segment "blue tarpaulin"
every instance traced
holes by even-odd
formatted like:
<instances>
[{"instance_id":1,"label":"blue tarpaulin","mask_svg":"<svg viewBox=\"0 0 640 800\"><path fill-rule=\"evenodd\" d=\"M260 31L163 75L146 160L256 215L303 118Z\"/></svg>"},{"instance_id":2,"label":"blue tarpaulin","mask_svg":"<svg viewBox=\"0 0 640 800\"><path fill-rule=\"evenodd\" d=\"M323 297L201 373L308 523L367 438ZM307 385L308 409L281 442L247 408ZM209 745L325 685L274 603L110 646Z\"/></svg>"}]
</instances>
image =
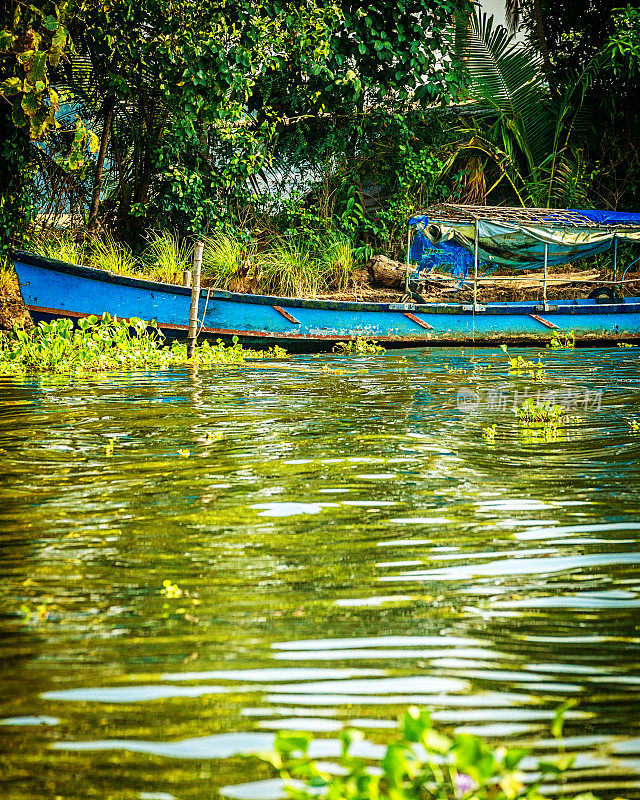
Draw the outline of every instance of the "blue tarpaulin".
<instances>
[{"instance_id":1,"label":"blue tarpaulin","mask_svg":"<svg viewBox=\"0 0 640 800\"><path fill-rule=\"evenodd\" d=\"M436 268L464 278L473 267L477 236L478 265L483 268L500 266L515 269L536 269L545 265L556 266L567 264L602 253L613 247L616 241L640 243L640 214L587 210L548 211L549 219L545 215L545 210L531 212L537 219L525 219L527 210L523 208L523 221L516 219L517 211L508 218L500 219L499 209L489 210L485 218L476 209L471 220L443 219L441 213L435 221L426 215L412 217L408 224L414 228L414 237L410 253L410 259L418 264L417 273ZM591 227L586 220L595 223Z\"/></svg>"},{"instance_id":2,"label":"blue tarpaulin","mask_svg":"<svg viewBox=\"0 0 640 800\"><path fill-rule=\"evenodd\" d=\"M640 225L640 214L636 213L593 210L571 209L569 210L580 214L585 217L602 226L619 225Z\"/></svg>"},{"instance_id":3,"label":"blue tarpaulin","mask_svg":"<svg viewBox=\"0 0 640 800\"><path fill-rule=\"evenodd\" d=\"M412 242L410 253L410 260L418 264L418 273L435 269L450 273L455 276L465 278L474 265L474 257L468 249L452 239L434 243L422 232L418 232Z\"/></svg>"}]
</instances>

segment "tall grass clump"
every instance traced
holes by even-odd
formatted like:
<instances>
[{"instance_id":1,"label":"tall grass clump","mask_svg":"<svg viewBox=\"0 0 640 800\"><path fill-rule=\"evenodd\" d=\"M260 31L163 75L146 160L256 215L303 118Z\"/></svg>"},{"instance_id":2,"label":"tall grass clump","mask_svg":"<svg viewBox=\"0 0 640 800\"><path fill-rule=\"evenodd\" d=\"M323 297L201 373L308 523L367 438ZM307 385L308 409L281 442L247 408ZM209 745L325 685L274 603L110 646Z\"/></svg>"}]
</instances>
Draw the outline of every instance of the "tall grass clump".
<instances>
[{"instance_id":1,"label":"tall grass clump","mask_svg":"<svg viewBox=\"0 0 640 800\"><path fill-rule=\"evenodd\" d=\"M19 293L19 286L18 279L13 266L7 261L0 259L0 295L8 295L14 293Z\"/></svg>"},{"instance_id":2,"label":"tall grass clump","mask_svg":"<svg viewBox=\"0 0 640 800\"><path fill-rule=\"evenodd\" d=\"M327 240L322 243L318 259L323 281L331 288L338 290L342 290L346 288L356 263L353 246L350 240L342 234L333 233L328 235Z\"/></svg>"},{"instance_id":3,"label":"tall grass clump","mask_svg":"<svg viewBox=\"0 0 640 800\"><path fill-rule=\"evenodd\" d=\"M87 254L84 244L76 240L75 236L69 231L38 231L28 243L29 248L35 254L77 265L82 265L86 263Z\"/></svg>"},{"instance_id":4,"label":"tall grass clump","mask_svg":"<svg viewBox=\"0 0 640 800\"><path fill-rule=\"evenodd\" d=\"M191 267L190 249L186 240L180 241L177 236L169 231L152 231L148 237L148 244L142 257L148 266L148 277L160 281L170 283L176 280L181 281L183 270L187 270Z\"/></svg>"},{"instance_id":5,"label":"tall grass clump","mask_svg":"<svg viewBox=\"0 0 640 800\"><path fill-rule=\"evenodd\" d=\"M93 240L91 248L91 266L100 269L122 275L132 275L136 274L140 271L138 263L131 251L125 244L118 242L109 234L101 238L97 238Z\"/></svg>"},{"instance_id":6,"label":"tall grass clump","mask_svg":"<svg viewBox=\"0 0 640 800\"><path fill-rule=\"evenodd\" d=\"M216 288L229 289L231 282L242 274L248 255L246 247L235 236L222 232L218 232L204 239L204 246L202 268L202 275L208 279L211 286Z\"/></svg>"},{"instance_id":7,"label":"tall grass clump","mask_svg":"<svg viewBox=\"0 0 640 800\"><path fill-rule=\"evenodd\" d=\"M282 240L266 251L261 254L259 262L259 283L262 293L283 296L311 296L315 294L326 285L321 264L307 251L290 241Z\"/></svg>"}]
</instances>

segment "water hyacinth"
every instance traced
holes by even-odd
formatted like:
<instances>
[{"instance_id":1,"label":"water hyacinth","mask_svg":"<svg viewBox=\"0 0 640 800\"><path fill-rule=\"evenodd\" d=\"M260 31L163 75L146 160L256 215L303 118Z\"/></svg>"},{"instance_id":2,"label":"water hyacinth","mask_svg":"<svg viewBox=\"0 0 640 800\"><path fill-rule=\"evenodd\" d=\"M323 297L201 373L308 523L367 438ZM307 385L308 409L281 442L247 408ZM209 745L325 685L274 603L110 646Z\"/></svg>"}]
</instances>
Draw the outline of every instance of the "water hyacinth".
<instances>
[{"instance_id":1,"label":"water hyacinth","mask_svg":"<svg viewBox=\"0 0 640 800\"><path fill-rule=\"evenodd\" d=\"M377 344L376 340L368 340L362 337L357 337L353 340L345 342L341 341L336 343L333 348L333 352L343 355L375 355L385 353L385 348Z\"/></svg>"},{"instance_id":2,"label":"water hyacinth","mask_svg":"<svg viewBox=\"0 0 640 800\"><path fill-rule=\"evenodd\" d=\"M29 331L15 329L13 334L0 336L0 374L52 373L57 374L86 374L98 372L183 366L188 363L203 366L235 365L244 363L246 359L265 358L283 358L287 353L281 348L272 348L266 351L245 350L236 340L228 347L219 341L213 345L205 342L198 346L193 359L188 359L186 343L173 342L171 346L165 346L164 337L155 323L133 318L123 321L104 313L101 318L91 316L78 320L76 329L70 320L60 319L47 323L41 322Z\"/></svg>"},{"instance_id":3,"label":"water hyacinth","mask_svg":"<svg viewBox=\"0 0 640 800\"><path fill-rule=\"evenodd\" d=\"M525 776L523 770L524 759L531 756L530 751L520 748L493 747L479 737L466 733L447 736L433 727L428 713L411 706L399 719L399 737L387 746L383 754L375 758L359 730L347 729L341 732L342 751L338 759L338 767L330 767L326 761L317 761L309 755L310 749L323 750L309 733L282 731L276 737L274 752L264 757L275 767L284 783L287 795L295 800L314 800L319 796L334 800L523 800L542 800L545 780L555 783L571 765L571 760L564 756L555 761L537 761L535 771ZM560 707L551 730L559 742L562 735L562 721L567 705ZM366 755L359 757L351 753L359 751Z\"/></svg>"}]
</instances>

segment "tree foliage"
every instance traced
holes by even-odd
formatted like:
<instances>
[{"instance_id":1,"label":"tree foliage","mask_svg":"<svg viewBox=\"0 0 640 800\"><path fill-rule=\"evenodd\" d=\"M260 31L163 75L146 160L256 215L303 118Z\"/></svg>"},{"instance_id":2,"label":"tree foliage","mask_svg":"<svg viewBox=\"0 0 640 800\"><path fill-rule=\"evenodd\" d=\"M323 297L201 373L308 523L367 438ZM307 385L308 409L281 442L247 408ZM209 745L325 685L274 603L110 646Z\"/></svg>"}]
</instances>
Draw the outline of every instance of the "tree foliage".
<instances>
[{"instance_id":1,"label":"tree foliage","mask_svg":"<svg viewBox=\"0 0 640 800\"><path fill-rule=\"evenodd\" d=\"M95 151L100 136L106 153L104 182L101 186L103 223L132 240L138 231L162 221L185 233L237 223L243 209L256 204L256 189L272 186L280 166L303 141L317 156L316 163L346 159L352 167L371 143L370 113L383 109L392 117L413 103L446 102L461 88L462 72L454 57L453 10L470 8L469 0L378 1L364 5L328 0L269 0L257 3L246 0L174 0L169 7L159 0L89 0L77 6L49 2L27 16L4 16L4 43L11 51L12 64L3 63L3 87L22 96L39 93L39 104L24 101L33 114L48 114L48 124L33 130L36 137L47 138L48 174L76 168L78 187L88 173L82 161L88 145ZM66 127L52 136L70 106L79 118L73 131ZM17 87L22 68L35 80ZM31 46L24 38L24 32L33 31ZM340 152L330 150L339 142ZM59 109L61 97L68 103Z\"/></svg>"},{"instance_id":2,"label":"tree foliage","mask_svg":"<svg viewBox=\"0 0 640 800\"><path fill-rule=\"evenodd\" d=\"M551 79L560 94L579 81L584 91L584 108L590 115L590 129L583 139L585 161L592 174L590 189L593 203L616 208L635 208L640 200L640 155L637 144L637 130L640 123L640 73L638 69L640 4L634 2L622 7L619 0L593 0L587 4L577 4L569 0L538 0L544 29L544 36L550 53ZM537 43L536 24L533 5L525 4L524 25L533 46Z\"/></svg>"},{"instance_id":3,"label":"tree foliage","mask_svg":"<svg viewBox=\"0 0 640 800\"><path fill-rule=\"evenodd\" d=\"M471 78L469 96L476 104L477 114L461 124L460 141L453 149L449 164L464 162L467 179L466 199L472 202L495 202L501 200L526 206L574 205L585 202L585 180L582 172L584 162L579 135L582 124L583 87L580 81L568 84L560 95L549 90L541 58L532 47L521 44L502 25L494 25L493 18L478 12L470 19L463 51Z\"/></svg>"}]
</instances>

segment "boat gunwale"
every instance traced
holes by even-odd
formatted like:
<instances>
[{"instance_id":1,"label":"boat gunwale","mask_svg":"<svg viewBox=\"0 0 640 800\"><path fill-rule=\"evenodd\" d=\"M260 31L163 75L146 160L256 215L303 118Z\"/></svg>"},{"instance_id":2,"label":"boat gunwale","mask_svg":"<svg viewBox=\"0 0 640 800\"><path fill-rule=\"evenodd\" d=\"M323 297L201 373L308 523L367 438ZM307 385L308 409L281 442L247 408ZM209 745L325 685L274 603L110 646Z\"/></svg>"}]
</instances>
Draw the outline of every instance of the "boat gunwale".
<instances>
[{"instance_id":1,"label":"boat gunwale","mask_svg":"<svg viewBox=\"0 0 640 800\"><path fill-rule=\"evenodd\" d=\"M473 308L473 304L460 301L453 303L432 302L418 303L411 301L372 302L329 300L246 294L219 289L202 288L199 296L229 302L271 306L278 305L294 308L307 308L321 310L400 313L408 311L433 314L482 315L530 314L534 312L581 314L603 313L607 314L640 313L640 297L622 298L620 303L599 303L587 300L578 302L574 299L548 303L552 308L543 309L542 301L496 301L482 304L482 310ZM104 283L108 283L155 292L187 296L192 295L190 287L121 275L108 271L58 260L20 250L12 250L12 257L14 261L53 272L60 272Z\"/></svg>"}]
</instances>

